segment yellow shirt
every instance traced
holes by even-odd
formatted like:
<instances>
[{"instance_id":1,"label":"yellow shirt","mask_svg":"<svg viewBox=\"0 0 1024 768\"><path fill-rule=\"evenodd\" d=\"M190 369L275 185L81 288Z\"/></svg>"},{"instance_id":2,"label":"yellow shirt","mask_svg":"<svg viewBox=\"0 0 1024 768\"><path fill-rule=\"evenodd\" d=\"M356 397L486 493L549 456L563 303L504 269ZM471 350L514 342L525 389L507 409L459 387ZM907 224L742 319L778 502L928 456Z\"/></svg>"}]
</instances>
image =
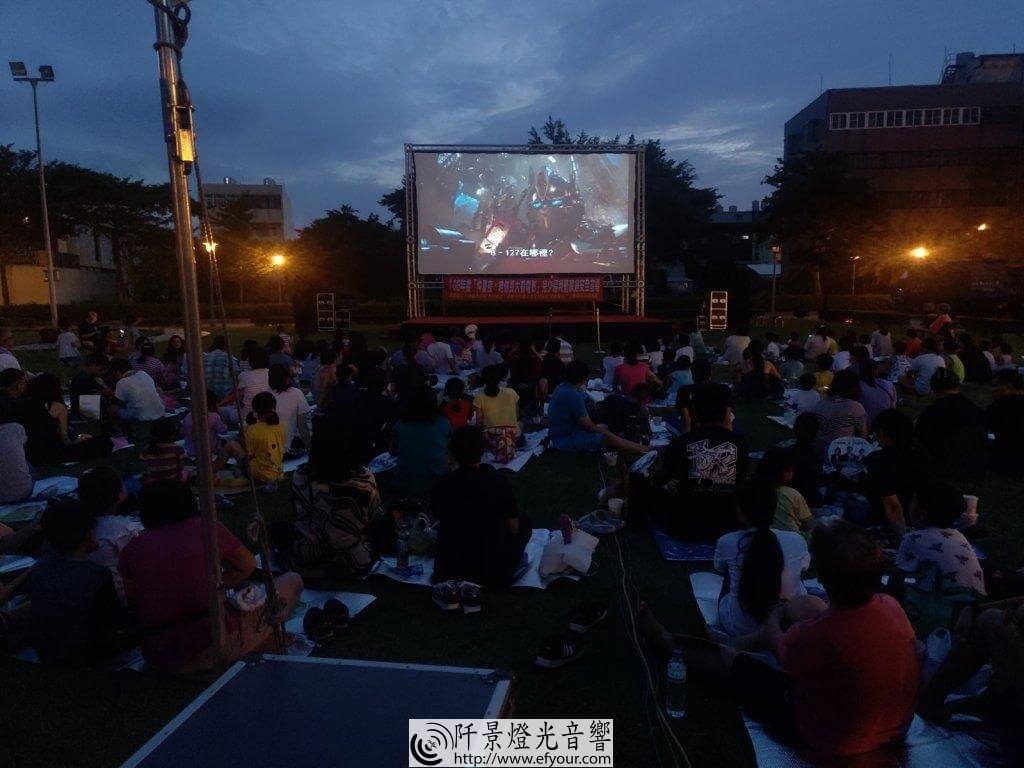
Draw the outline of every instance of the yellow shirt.
<instances>
[{"instance_id":1,"label":"yellow shirt","mask_svg":"<svg viewBox=\"0 0 1024 768\"><path fill-rule=\"evenodd\" d=\"M247 426L245 430L246 451L249 457L249 467L254 479L261 482L273 482L283 477L284 428L282 424L270 425L262 422L253 425Z\"/></svg>"},{"instance_id":2,"label":"yellow shirt","mask_svg":"<svg viewBox=\"0 0 1024 768\"><path fill-rule=\"evenodd\" d=\"M801 493L795 489L787 486L782 486L777 489L777 504L775 517L772 527L778 530L798 532L802 532L804 522L812 518L812 513Z\"/></svg>"},{"instance_id":3,"label":"yellow shirt","mask_svg":"<svg viewBox=\"0 0 1024 768\"><path fill-rule=\"evenodd\" d=\"M482 393L478 394L474 399L473 406L481 411L483 423L478 425L482 428L499 427L514 427L518 430L518 395L514 390L507 388L502 388L496 396L492 397Z\"/></svg>"},{"instance_id":4,"label":"yellow shirt","mask_svg":"<svg viewBox=\"0 0 1024 768\"><path fill-rule=\"evenodd\" d=\"M834 376L833 371L819 371L815 373L816 383L816 389L823 393L831 386Z\"/></svg>"}]
</instances>

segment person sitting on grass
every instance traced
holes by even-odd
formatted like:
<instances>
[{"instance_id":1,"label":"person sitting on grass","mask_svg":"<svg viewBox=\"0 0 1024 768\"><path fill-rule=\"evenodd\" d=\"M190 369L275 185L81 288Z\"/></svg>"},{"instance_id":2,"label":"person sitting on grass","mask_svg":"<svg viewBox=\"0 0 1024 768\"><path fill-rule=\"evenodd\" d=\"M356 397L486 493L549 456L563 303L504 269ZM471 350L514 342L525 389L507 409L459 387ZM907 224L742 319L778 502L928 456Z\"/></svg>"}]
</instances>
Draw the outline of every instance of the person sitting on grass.
<instances>
[{"instance_id":1,"label":"person sitting on grass","mask_svg":"<svg viewBox=\"0 0 1024 768\"><path fill-rule=\"evenodd\" d=\"M798 380L805 373L805 367L803 361L804 355L802 347L787 346L784 353L784 359L778 367L779 372L784 381L789 382Z\"/></svg>"},{"instance_id":2,"label":"person sitting on grass","mask_svg":"<svg viewBox=\"0 0 1024 768\"><path fill-rule=\"evenodd\" d=\"M332 391L338 381L337 354L330 347L325 347L319 354L319 366L312 378L311 389L318 412L325 413L331 401Z\"/></svg>"},{"instance_id":3,"label":"person sitting on grass","mask_svg":"<svg viewBox=\"0 0 1024 768\"><path fill-rule=\"evenodd\" d=\"M860 393L860 379L855 371L848 369L836 373L826 396L809 411L819 420L819 429L816 445L820 458L826 457L830 443L840 437L858 437L865 438L867 434L867 417L865 409L858 400Z\"/></svg>"},{"instance_id":4,"label":"person sitting on grass","mask_svg":"<svg viewBox=\"0 0 1024 768\"><path fill-rule=\"evenodd\" d=\"M4 479L0 486L0 504L9 504L25 501L33 495L34 487L34 472L26 457L27 434L23 425L15 422L0 423L0 473ZM0 524L0 532L10 530Z\"/></svg>"},{"instance_id":5,"label":"person sitting on grass","mask_svg":"<svg viewBox=\"0 0 1024 768\"><path fill-rule=\"evenodd\" d=\"M231 458L235 459L238 466L241 466L245 459L245 450L238 441L224 437L229 430L217 409L217 398L212 390L207 390L206 398L207 404L207 427L209 444L213 461L213 470L218 471L223 469ZM196 456L195 433L195 425L193 421L193 411L190 410L185 416L181 424L181 429L184 439L184 447L186 455L193 460Z\"/></svg>"},{"instance_id":6,"label":"person sitting on grass","mask_svg":"<svg viewBox=\"0 0 1024 768\"><path fill-rule=\"evenodd\" d=\"M487 446L483 433L478 427L466 426L452 433L450 452L457 465L455 470L437 479L430 493L431 508L438 521L438 533L434 574L435 584L452 580L496 588L510 586L521 563L526 546L532 535L532 524L528 518L520 514L510 481L491 466L480 463ZM435 587L435 600L439 593Z\"/></svg>"},{"instance_id":7,"label":"person sitting on grass","mask_svg":"<svg viewBox=\"0 0 1024 768\"><path fill-rule=\"evenodd\" d=\"M820 758L851 756L870 752L904 738L913 718L920 674L915 634L900 604L892 597L878 593L885 560L875 541L851 524L838 520L816 527L810 547L818 577L827 592L829 605L810 595L772 608L760 632L763 647L775 652L781 665L779 670L732 646L688 643L681 645L690 675L727 684L734 698L751 718L767 723L781 734L802 741ZM667 657L676 647L674 639L643 605L637 618L649 646ZM748 647L756 646L756 638L746 637Z\"/></svg>"},{"instance_id":8,"label":"person sitting on grass","mask_svg":"<svg viewBox=\"0 0 1024 768\"><path fill-rule=\"evenodd\" d=\"M686 355L679 355L671 365L671 369L664 379L665 393L666 397L673 400L679 390L685 387L693 386L694 380L691 368L692 364L691 358Z\"/></svg>"},{"instance_id":9,"label":"person sitting on grass","mask_svg":"<svg viewBox=\"0 0 1024 768\"><path fill-rule=\"evenodd\" d=\"M939 345L937 339L929 337L922 342L919 355L914 356L908 369L900 383L906 392L920 396L931 394L931 380L935 372L939 369L945 369L946 361L939 352Z\"/></svg>"},{"instance_id":10,"label":"person sitting on grass","mask_svg":"<svg viewBox=\"0 0 1024 768\"><path fill-rule=\"evenodd\" d=\"M436 395L430 385L422 384L412 388L409 392L402 415L395 426L391 450L398 460L394 482L399 491L418 496L425 496L437 478L447 472L448 446L451 430L449 422L439 412Z\"/></svg>"},{"instance_id":11,"label":"person sitting on grass","mask_svg":"<svg viewBox=\"0 0 1024 768\"><path fill-rule=\"evenodd\" d=\"M26 458L35 467L57 466L66 462L75 462L110 456L113 446L109 437L75 434L69 427L68 409L64 404L59 380L53 374L43 373L29 381L24 394L24 408L18 421L25 427L27 437Z\"/></svg>"},{"instance_id":12,"label":"person sitting on grass","mask_svg":"<svg viewBox=\"0 0 1024 768\"><path fill-rule=\"evenodd\" d=\"M575 360L566 366L565 380L552 393L548 407L549 433L552 448L568 452L595 452L607 449L643 453L647 450L635 442L626 440L614 434L606 426L593 423L587 408L588 398L585 391L589 370L585 363Z\"/></svg>"},{"instance_id":13,"label":"person sitting on grass","mask_svg":"<svg viewBox=\"0 0 1024 768\"><path fill-rule=\"evenodd\" d=\"M148 446L139 454L144 466L142 482L146 484L167 480L186 481L188 476L184 466L186 455L185 449L176 443L179 437L180 423L170 418L164 418L152 424Z\"/></svg>"},{"instance_id":14,"label":"person sitting on grass","mask_svg":"<svg viewBox=\"0 0 1024 768\"><path fill-rule=\"evenodd\" d=\"M248 417L244 433L246 453L249 471L254 481L258 484L264 485L264 490L269 493L276 491L276 484L283 476L283 461L285 434L276 410L276 400L271 392L261 392L253 398L252 411Z\"/></svg>"},{"instance_id":15,"label":"person sitting on grass","mask_svg":"<svg viewBox=\"0 0 1024 768\"><path fill-rule=\"evenodd\" d=\"M994 377L993 401L986 411L986 420L988 428L995 437L991 447L991 467L996 473L1013 476L1024 475L1024 379L1018 371L998 371Z\"/></svg>"},{"instance_id":16,"label":"person sitting on grass","mask_svg":"<svg viewBox=\"0 0 1024 768\"><path fill-rule=\"evenodd\" d=\"M62 365L69 367L75 367L78 363L80 358L78 338L71 329L72 325L72 321L68 319L63 319L60 324L60 334L58 335L56 344L58 353L58 357Z\"/></svg>"},{"instance_id":17,"label":"person sitting on grass","mask_svg":"<svg viewBox=\"0 0 1024 768\"><path fill-rule=\"evenodd\" d=\"M110 570L118 596L122 603L126 601L122 579L117 568L120 556L128 544L144 528L139 520L121 512L128 496L120 476L109 466L96 466L87 471L79 478L78 493L79 501L96 520L94 535L97 548L89 554L88 560Z\"/></svg>"},{"instance_id":18,"label":"person sitting on grass","mask_svg":"<svg viewBox=\"0 0 1024 768\"><path fill-rule=\"evenodd\" d=\"M774 447L767 450L757 466L757 476L776 489L777 501L775 516L772 526L776 530L802 533L807 537L813 526L814 520L810 507L800 492L791 486L794 477L796 462L796 451L791 447Z\"/></svg>"},{"instance_id":19,"label":"person sitting on grass","mask_svg":"<svg viewBox=\"0 0 1024 768\"><path fill-rule=\"evenodd\" d=\"M610 389L614 386L615 376L615 371L625 360L622 353L623 347L622 343L618 341L613 341L610 346L609 353L602 358L603 382L606 388Z\"/></svg>"},{"instance_id":20,"label":"person sitting on grass","mask_svg":"<svg viewBox=\"0 0 1024 768\"><path fill-rule=\"evenodd\" d=\"M776 606L807 594L800 575L811 565L806 540L796 532L775 529L773 525L776 518L776 485L762 476L745 484L738 493L738 516L743 529L724 534L716 543L713 561L715 571L727 577L725 588L718 602L719 624L729 638L739 638L757 631Z\"/></svg>"},{"instance_id":21,"label":"person sitting on grass","mask_svg":"<svg viewBox=\"0 0 1024 768\"><path fill-rule=\"evenodd\" d=\"M921 528L906 533L901 541L895 561L896 568L902 573L915 576L916 588L926 593L940 593L958 589L967 591L976 598L985 597L986 590L983 572L973 548L964 535L955 528L965 510L964 497L955 486L942 480L934 480L918 485L910 508L912 521Z\"/></svg>"},{"instance_id":22,"label":"person sitting on grass","mask_svg":"<svg viewBox=\"0 0 1024 768\"><path fill-rule=\"evenodd\" d=\"M763 353L764 347L760 341L754 339L744 352L742 361L736 370L738 374L736 389L737 396L749 400L759 400L782 397L783 389L781 375L772 363L765 358Z\"/></svg>"},{"instance_id":23,"label":"person sitting on grass","mask_svg":"<svg viewBox=\"0 0 1024 768\"><path fill-rule=\"evenodd\" d=\"M972 401L960 393L960 380L950 369L940 368L932 376L930 387L936 398L919 416L915 428L917 439L929 457L932 471L938 476L963 478L975 476L983 471L988 461L988 434L984 411Z\"/></svg>"},{"instance_id":24,"label":"person sitting on grass","mask_svg":"<svg viewBox=\"0 0 1024 768\"><path fill-rule=\"evenodd\" d=\"M205 542L194 499L188 487L174 480L145 485L139 499L140 516L145 529L129 543L122 554L119 564L129 607L144 630L142 652L147 664L156 670L173 674L187 674L210 669L214 662L209 625L210 590ZM266 604L243 612L226 605L223 661L230 662L252 652L270 649L274 628L288 619L297 605L303 586L301 576L290 572L275 577L274 583L282 608L271 616ZM216 525L217 554L222 567L221 586L227 590L244 587L258 566L255 557L222 523Z\"/></svg>"},{"instance_id":25,"label":"person sitting on grass","mask_svg":"<svg viewBox=\"0 0 1024 768\"><path fill-rule=\"evenodd\" d=\"M323 571L330 579L363 576L373 563L369 533L371 525L382 516L380 493L376 479L360 458L366 452L357 445L362 438L354 428L318 420L314 430L309 462L295 471L292 485L295 522L278 521L270 525L271 541L289 566L300 572Z\"/></svg>"},{"instance_id":26,"label":"person sitting on grass","mask_svg":"<svg viewBox=\"0 0 1024 768\"><path fill-rule=\"evenodd\" d=\"M821 399L821 395L816 388L816 379L814 374L810 373L804 373L799 377L797 389L788 391L788 404L799 413L807 412L813 409Z\"/></svg>"},{"instance_id":27,"label":"person sitting on grass","mask_svg":"<svg viewBox=\"0 0 1024 768\"><path fill-rule=\"evenodd\" d=\"M238 374L238 382L235 394L242 406L242 419L246 418L251 410L251 403L255 396L261 392L271 392L271 387L269 382L268 355L264 348L257 346L249 350L247 359L249 367ZM215 392L215 403L220 401Z\"/></svg>"},{"instance_id":28,"label":"person sitting on grass","mask_svg":"<svg viewBox=\"0 0 1024 768\"><path fill-rule=\"evenodd\" d=\"M503 370L502 366L490 366L482 371L483 391L472 400L476 415L476 424L487 434L489 430L511 430L517 438L521 432L519 421L519 396L513 388L501 386ZM555 351L553 359L561 364Z\"/></svg>"},{"instance_id":29,"label":"person sitting on grass","mask_svg":"<svg viewBox=\"0 0 1024 768\"><path fill-rule=\"evenodd\" d=\"M739 487L746 479L749 453L746 440L732 431L733 418L731 393L728 388L709 382L693 387L693 412L695 424L688 433L673 438L665 452L664 466L668 476L666 487L669 492L663 500L658 514L669 533L682 540L713 542L726 533L739 527L736 512L736 494Z\"/></svg>"},{"instance_id":30,"label":"person sitting on grass","mask_svg":"<svg viewBox=\"0 0 1024 768\"><path fill-rule=\"evenodd\" d=\"M817 369L815 374L816 380L816 387L820 393L825 394L831 386L834 376L832 369L834 361L833 356L827 353L822 353L815 358L815 362Z\"/></svg>"},{"instance_id":31,"label":"person sitting on grass","mask_svg":"<svg viewBox=\"0 0 1024 768\"><path fill-rule=\"evenodd\" d=\"M638 442L644 437L649 439L652 434L650 415L648 407L651 399L650 386L638 383L628 395L613 393L606 396L604 400L597 404L594 409L594 423L606 426L613 433L626 439Z\"/></svg>"},{"instance_id":32,"label":"person sitting on grass","mask_svg":"<svg viewBox=\"0 0 1024 768\"><path fill-rule=\"evenodd\" d=\"M129 360L119 358L113 361L110 367L116 379L114 394L118 404L118 415L125 422L152 422L163 418L166 410L164 402L160 395L152 378L145 371L133 370Z\"/></svg>"},{"instance_id":33,"label":"person sitting on grass","mask_svg":"<svg viewBox=\"0 0 1024 768\"><path fill-rule=\"evenodd\" d=\"M557 338L550 338L545 345L545 353L542 359L538 385L541 392L545 395L551 392L561 383L564 378L566 363L561 360L561 341Z\"/></svg>"},{"instance_id":34,"label":"person sitting on grass","mask_svg":"<svg viewBox=\"0 0 1024 768\"><path fill-rule=\"evenodd\" d=\"M81 396L86 395L101 395L99 414L101 417L106 415L107 409L104 404L109 404L114 394L113 390L109 388L105 380L109 365L107 358L102 354L94 352L87 356L82 367L71 380L69 386L70 408L70 418L75 421L84 418L81 409Z\"/></svg>"},{"instance_id":35,"label":"person sitting on grass","mask_svg":"<svg viewBox=\"0 0 1024 768\"><path fill-rule=\"evenodd\" d=\"M125 627L127 618L108 568L89 560L97 545L95 536L96 520L91 511L78 501L57 500L50 502L40 521L43 535L50 549L30 571L22 587L29 600L23 632L28 644L35 650L42 664L79 667L91 666L107 659L119 649L118 632Z\"/></svg>"},{"instance_id":36,"label":"person sitting on grass","mask_svg":"<svg viewBox=\"0 0 1024 768\"><path fill-rule=\"evenodd\" d=\"M825 484L822 468L822 463L815 446L819 425L817 417L808 411L797 415L793 427L793 438L780 443L778 447L789 449L792 453L793 461L793 477L788 484L799 492L811 508L820 507L823 501L822 488Z\"/></svg>"},{"instance_id":37,"label":"person sitting on grass","mask_svg":"<svg viewBox=\"0 0 1024 768\"><path fill-rule=\"evenodd\" d=\"M303 391L293 385L290 369L280 364L271 364L268 373L268 381L275 400L277 413L284 432L284 446L286 455L291 454L293 449L308 450L310 435L307 415L311 409Z\"/></svg>"},{"instance_id":38,"label":"person sitting on grass","mask_svg":"<svg viewBox=\"0 0 1024 768\"><path fill-rule=\"evenodd\" d=\"M441 407L441 412L454 430L467 425L475 413L473 401L465 393L465 382L460 378L454 377L445 382L443 393L444 401Z\"/></svg>"},{"instance_id":39,"label":"person sitting on grass","mask_svg":"<svg viewBox=\"0 0 1024 768\"><path fill-rule=\"evenodd\" d=\"M878 365L869 357L867 352L863 351L856 359L855 365L860 377L860 401L865 409L869 423L873 423L878 414L885 410L896 407L898 399L895 385L885 379L878 376Z\"/></svg>"},{"instance_id":40,"label":"person sitting on grass","mask_svg":"<svg viewBox=\"0 0 1024 768\"><path fill-rule=\"evenodd\" d=\"M642 383L660 388L663 384L651 369L650 365L646 362L639 360L642 350L641 344L631 341L624 346L624 362L615 369L614 380L619 391L625 394L631 392L636 385Z\"/></svg>"}]
</instances>

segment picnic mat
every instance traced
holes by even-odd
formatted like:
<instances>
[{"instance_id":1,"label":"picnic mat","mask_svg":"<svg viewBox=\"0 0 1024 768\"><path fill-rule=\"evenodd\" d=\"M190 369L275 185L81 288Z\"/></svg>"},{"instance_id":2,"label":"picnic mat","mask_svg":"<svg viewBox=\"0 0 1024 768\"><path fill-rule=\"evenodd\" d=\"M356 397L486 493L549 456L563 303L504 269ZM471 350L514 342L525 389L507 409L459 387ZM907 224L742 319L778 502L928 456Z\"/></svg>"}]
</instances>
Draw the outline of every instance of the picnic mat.
<instances>
[{"instance_id":1,"label":"picnic mat","mask_svg":"<svg viewBox=\"0 0 1024 768\"><path fill-rule=\"evenodd\" d=\"M761 768L907 768L977 768L1001 764L1000 752L997 747L972 735L978 722L962 717L953 718L953 727L944 728L927 723L918 717L914 718L905 741L873 752L848 758L816 760L803 745L781 742L777 735L764 725L744 716L744 721L755 753L757 765Z\"/></svg>"},{"instance_id":2,"label":"picnic mat","mask_svg":"<svg viewBox=\"0 0 1024 768\"><path fill-rule=\"evenodd\" d=\"M567 573L541 577L539 570L542 552L552 534L561 534L545 529L535 529L525 551L528 561L527 571L510 586L515 587L545 589L555 581L565 578L578 582L580 575ZM381 558L376 564L367 577L377 575L404 583L429 587L433 585L434 557L414 556L409 557L410 566L422 565L422 573L404 576L395 570L396 563L395 558Z\"/></svg>"},{"instance_id":3,"label":"picnic mat","mask_svg":"<svg viewBox=\"0 0 1024 768\"><path fill-rule=\"evenodd\" d=\"M35 482L32 495L28 500L12 504L0 505L0 521L6 524L26 522L34 519L37 514L45 509L48 500L71 493L77 490L78 484L77 478L68 476L55 476Z\"/></svg>"},{"instance_id":4,"label":"picnic mat","mask_svg":"<svg viewBox=\"0 0 1024 768\"><path fill-rule=\"evenodd\" d=\"M34 557L28 556L24 556L23 555L0 555L0 574L10 573L24 570L32 566L36 562Z\"/></svg>"},{"instance_id":5,"label":"picnic mat","mask_svg":"<svg viewBox=\"0 0 1024 768\"><path fill-rule=\"evenodd\" d=\"M711 561L713 557L714 549L714 544L679 541L666 532L657 522L649 519L648 524L655 541L664 560L674 562Z\"/></svg>"},{"instance_id":6,"label":"picnic mat","mask_svg":"<svg viewBox=\"0 0 1024 768\"><path fill-rule=\"evenodd\" d=\"M506 469L517 473L522 470L532 457L541 455L544 449L541 443L548 435L547 428L524 434L526 445L521 448L517 448L516 455L509 463L499 463L494 460L494 454L489 451L484 454L483 463L491 465L496 469ZM375 457L368 466L371 472L377 474L389 471L397 467L398 460L393 454L386 452Z\"/></svg>"},{"instance_id":7,"label":"picnic mat","mask_svg":"<svg viewBox=\"0 0 1024 768\"><path fill-rule=\"evenodd\" d=\"M770 415L766 416L767 419L787 429L792 429L798 414L794 411L788 411L781 415Z\"/></svg>"}]
</instances>

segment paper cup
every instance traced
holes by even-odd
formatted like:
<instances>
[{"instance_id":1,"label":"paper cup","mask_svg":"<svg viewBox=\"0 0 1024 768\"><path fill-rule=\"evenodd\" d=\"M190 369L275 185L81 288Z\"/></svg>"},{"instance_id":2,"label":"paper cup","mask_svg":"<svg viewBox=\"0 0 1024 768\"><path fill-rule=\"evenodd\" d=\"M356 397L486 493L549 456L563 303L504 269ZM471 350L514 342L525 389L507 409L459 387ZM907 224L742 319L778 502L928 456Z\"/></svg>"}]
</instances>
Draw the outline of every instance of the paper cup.
<instances>
[{"instance_id":1,"label":"paper cup","mask_svg":"<svg viewBox=\"0 0 1024 768\"><path fill-rule=\"evenodd\" d=\"M607 503L608 507L609 515L613 517L620 517L624 506L624 500L620 498L610 498Z\"/></svg>"}]
</instances>

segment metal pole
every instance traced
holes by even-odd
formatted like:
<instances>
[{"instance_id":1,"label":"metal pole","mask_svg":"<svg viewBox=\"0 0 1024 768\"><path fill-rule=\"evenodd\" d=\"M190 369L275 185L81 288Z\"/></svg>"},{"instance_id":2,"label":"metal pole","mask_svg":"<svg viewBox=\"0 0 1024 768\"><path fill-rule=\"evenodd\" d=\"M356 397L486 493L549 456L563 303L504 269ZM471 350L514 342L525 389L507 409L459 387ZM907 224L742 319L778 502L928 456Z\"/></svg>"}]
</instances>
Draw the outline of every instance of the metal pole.
<instances>
[{"instance_id":1,"label":"metal pole","mask_svg":"<svg viewBox=\"0 0 1024 768\"><path fill-rule=\"evenodd\" d=\"M774 253L772 255L772 265L773 267L772 274L770 304L770 314L773 323L776 311L776 290L777 268L777 261L778 255Z\"/></svg>"},{"instance_id":2,"label":"metal pole","mask_svg":"<svg viewBox=\"0 0 1024 768\"><path fill-rule=\"evenodd\" d=\"M158 0L158 5L154 6L160 78L160 86L174 215L178 266L182 295L183 313L193 423L205 425L208 420L205 394L206 388L201 344L200 319L188 182L185 171L186 165L194 156L189 105L182 103L174 38L169 16L172 12L170 0ZM206 553L207 579L210 595L209 616L214 665L219 666L222 660L224 641L224 607L221 589L221 567L217 534L217 520L212 471L212 456L208 429L197 429L194 436L199 484L199 502Z\"/></svg>"},{"instance_id":3,"label":"metal pole","mask_svg":"<svg viewBox=\"0 0 1024 768\"><path fill-rule=\"evenodd\" d=\"M851 263L852 267L851 286L851 295L855 295L856 287L856 268L857 264L856 260L852 260Z\"/></svg>"},{"instance_id":4,"label":"metal pole","mask_svg":"<svg viewBox=\"0 0 1024 768\"><path fill-rule=\"evenodd\" d=\"M36 81L31 79L37 148L37 158L41 205L44 248L46 252L48 280L48 292L51 324L53 328L59 328L59 322L55 284L56 277L50 231L46 190L44 164L41 145L41 138Z\"/></svg>"}]
</instances>

